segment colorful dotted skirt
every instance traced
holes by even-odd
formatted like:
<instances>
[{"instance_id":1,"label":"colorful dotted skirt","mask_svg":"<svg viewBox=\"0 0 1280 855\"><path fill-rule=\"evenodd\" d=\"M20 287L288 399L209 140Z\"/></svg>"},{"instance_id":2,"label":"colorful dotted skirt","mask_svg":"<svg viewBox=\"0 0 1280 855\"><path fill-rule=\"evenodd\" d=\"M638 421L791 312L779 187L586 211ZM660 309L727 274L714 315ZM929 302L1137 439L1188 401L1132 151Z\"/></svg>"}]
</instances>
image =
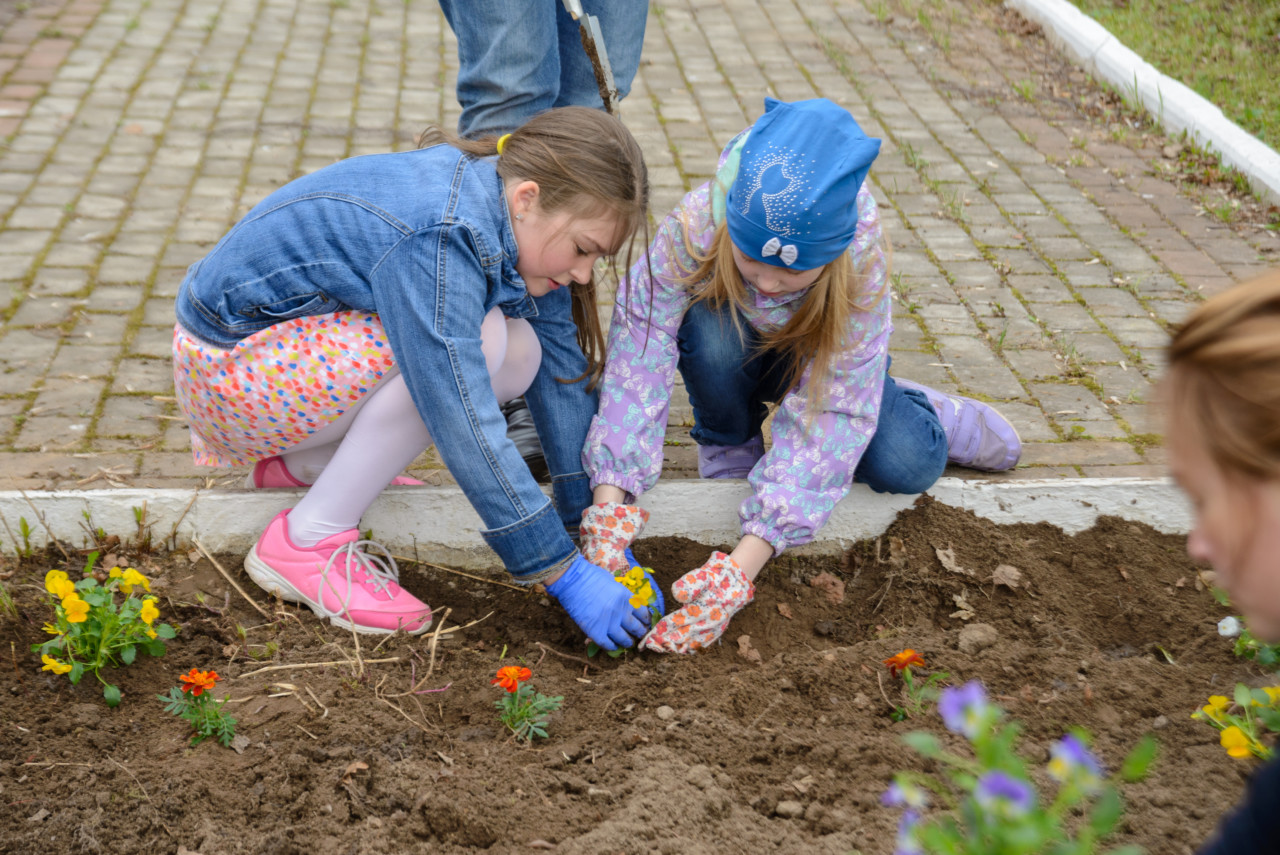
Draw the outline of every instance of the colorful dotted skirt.
<instances>
[{"instance_id":1,"label":"colorful dotted skirt","mask_svg":"<svg viewBox=\"0 0 1280 855\"><path fill-rule=\"evenodd\" d=\"M395 361L378 315L362 312L346 311L278 323L239 342L232 349L223 349L198 341L176 326L173 345L175 386L178 403L189 424L194 461L199 465L218 466L246 465L284 452L337 418L376 386Z\"/></svg>"}]
</instances>

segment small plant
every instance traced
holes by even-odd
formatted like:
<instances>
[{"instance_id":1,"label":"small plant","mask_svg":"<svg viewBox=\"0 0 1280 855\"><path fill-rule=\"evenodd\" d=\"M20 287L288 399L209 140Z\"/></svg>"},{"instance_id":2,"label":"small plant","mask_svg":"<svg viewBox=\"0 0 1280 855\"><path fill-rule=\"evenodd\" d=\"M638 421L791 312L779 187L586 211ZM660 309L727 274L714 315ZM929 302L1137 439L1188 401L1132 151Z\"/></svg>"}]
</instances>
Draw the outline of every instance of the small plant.
<instances>
[{"instance_id":1,"label":"small plant","mask_svg":"<svg viewBox=\"0 0 1280 855\"><path fill-rule=\"evenodd\" d=\"M150 581L134 568L112 568L100 583L92 571L99 554L95 551L89 555L82 580L73 583L64 571L52 570L45 575L45 586L53 612L52 622L44 625L45 631L55 637L31 648L41 654L43 669L58 674L68 674L72 684L78 684L86 671L92 672L102 685L107 705L114 707L120 703L121 691L102 677L101 669L109 664L119 666L133 664L140 649L156 657L165 654L163 639L175 638L175 630L166 623L154 624L159 615L156 598L134 596L134 589L150 592ZM117 603L116 593L124 594L124 601Z\"/></svg>"},{"instance_id":2,"label":"small plant","mask_svg":"<svg viewBox=\"0 0 1280 855\"><path fill-rule=\"evenodd\" d=\"M973 759L945 752L934 735L916 731L903 737L910 747L941 765L941 775L900 771L881 800L885 805L903 808L896 852L941 855L1012 855L1016 853L1052 853L1090 855L1116 827L1123 811L1115 778L1128 782L1143 779L1156 753L1156 742L1149 737L1143 738L1126 759L1117 776L1107 779L1082 735L1068 734L1051 745L1047 772L1058 788L1052 801L1042 803L1022 757L1015 751L1020 729L1016 723L1002 724L1003 710L990 703L980 682L943 690L937 708L947 729L966 738L972 748ZM947 812L925 817L931 794L937 796ZM1110 851L1132 855L1141 851L1132 846Z\"/></svg>"},{"instance_id":3,"label":"small plant","mask_svg":"<svg viewBox=\"0 0 1280 855\"><path fill-rule=\"evenodd\" d=\"M519 739L530 743L535 736L547 738L546 728L551 714L560 708L564 697L550 697L542 695L523 683L531 678L532 672L527 667L506 666L499 668L491 684L501 686L506 692L505 696L494 704L500 711L500 720Z\"/></svg>"},{"instance_id":4,"label":"small plant","mask_svg":"<svg viewBox=\"0 0 1280 855\"><path fill-rule=\"evenodd\" d=\"M236 720L222 709L228 700L229 694L219 701L210 694L220 678L213 670L201 671L193 666L188 673L180 676L181 687L172 687L167 695L156 695L164 703L166 711L187 720L195 731L190 743L193 747L206 738L214 738L225 747L229 747L234 739Z\"/></svg>"},{"instance_id":5,"label":"small plant","mask_svg":"<svg viewBox=\"0 0 1280 855\"><path fill-rule=\"evenodd\" d=\"M1236 684L1233 699L1218 695L1210 696L1207 704L1192 714L1192 718L1206 722L1220 731L1220 743L1230 756L1240 759L1252 756L1268 761L1274 754L1272 747L1261 742L1261 730L1280 733L1280 687L1268 687L1252 690L1243 684Z\"/></svg>"},{"instance_id":6,"label":"small plant","mask_svg":"<svg viewBox=\"0 0 1280 855\"><path fill-rule=\"evenodd\" d=\"M1235 638L1234 653L1238 657L1255 661L1260 666L1272 671L1280 671L1280 645L1262 642L1251 634L1241 618L1230 616L1221 620L1218 624L1218 633L1224 637Z\"/></svg>"},{"instance_id":7,"label":"small plant","mask_svg":"<svg viewBox=\"0 0 1280 855\"><path fill-rule=\"evenodd\" d=\"M31 542L31 537L33 530L25 517L19 517L19 533L22 539L22 546L19 552L19 557L28 558L33 555L33 548Z\"/></svg>"},{"instance_id":8,"label":"small plant","mask_svg":"<svg viewBox=\"0 0 1280 855\"><path fill-rule=\"evenodd\" d=\"M658 604L657 595L652 586L651 568L633 566L628 572L614 577L634 594L628 602L633 608L648 607L650 614L650 626L662 617ZM597 655L601 648L590 640L587 645L587 652L589 657ZM610 657L616 658L624 654L626 650L618 648L607 652Z\"/></svg>"},{"instance_id":9,"label":"small plant","mask_svg":"<svg viewBox=\"0 0 1280 855\"><path fill-rule=\"evenodd\" d=\"M939 698L939 687L950 675L946 672L939 672L931 674L918 682L912 666L925 667L926 663L922 656L913 649L908 648L893 656L883 662L893 676L901 678L903 683L902 693L906 700L905 706L894 706L890 714L891 720L900 721L923 714L928 705Z\"/></svg>"},{"instance_id":10,"label":"small plant","mask_svg":"<svg viewBox=\"0 0 1280 855\"><path fill-rule=\"evenodd\" d=\"M1015 91L1025 100L1029 102L1034 102L1036 94L1036 86L1034 81L1030 79L1025 79L1012 84Z\"/></svg>"},{"instance_id":11,"label":"small plant","mask_svg":"<svg viewBox=\"0 0 1280 855\"><path fill-rule=\"evenodd\" d=\"M0 618L8 618L16 620L19 616L18 608L4 584L0 581Z\"/></svg>"}]
</instances>

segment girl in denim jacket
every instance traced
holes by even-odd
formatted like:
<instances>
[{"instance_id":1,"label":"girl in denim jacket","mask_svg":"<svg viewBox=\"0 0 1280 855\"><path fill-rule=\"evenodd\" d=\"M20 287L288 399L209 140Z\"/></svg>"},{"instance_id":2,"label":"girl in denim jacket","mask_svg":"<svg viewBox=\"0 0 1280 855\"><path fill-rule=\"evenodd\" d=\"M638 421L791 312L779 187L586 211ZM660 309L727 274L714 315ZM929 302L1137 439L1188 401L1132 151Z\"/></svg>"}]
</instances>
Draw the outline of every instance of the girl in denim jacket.
<instances>
[{"instance_id":1,"label":"girl in denim jacket","mask_svg":"<svg viewBox=\"0 0 1280 855\"><path fill-rule=\"evenodd\" d=\"M591 271L596 260L618 252L645 220L649 186L640 148L615 118L583 107L547 111L505 137L464 141L438 130L429 131L420 150L346 159L285 185L254 207L185 277L177 302L174 357L178 401L190 424L195 461L205 465L254 465L253 487L309 486L300 502L275 517L244 561L256 583L346 628L369 633L426 632L432 611L398 584L398 570L386 550L358 536L359 518L388 484L411 482L396 475L432 444L486 525L485 538L520 584L544 583L588 635L605 649L629 645L646 631L647 611L629 606L630 592L606 571L583 560L567 531L591 499L579 452L597 402L592 388L603 347ZM550 462L554 503L542 492L506 434L500 403L525 395Z\"/></svg>"},{"instance_id":2,"label":"girl in denim jacket","mask_svg":"<svg viewBox=\"0 0 1280 855\"><path fill-rule=\"evenodd\" d=\"M688 653L719 638L733 615L753 598L753 580L771 556L812 539L856 479L882 492L924 492L940 476L947 462L990 471L1014 467L1022 446L1012 425L988 405L889 377L890 295L886 246L875 201L863 182L881 144L865 136L851 114L825 98L788 104L767 98L764 116L727 145L714 180L690 192L659 227L647 258L620 287L610 329L601 403L584 451L596 501L583 515L583 554L606 567L625 564L626 549L647 520L647 512L627 503L656 483L662 465L662 445L675 371L681 371L692 405L702 478L748 478L753 494L740 507L743 537L730 555L720 552L676 582L672 592L684 606L657 623L644 642L650 649ZM766 452L762 430L769 402L778 404L772 423L772 447Z\"/></svg>"}]
</instances>

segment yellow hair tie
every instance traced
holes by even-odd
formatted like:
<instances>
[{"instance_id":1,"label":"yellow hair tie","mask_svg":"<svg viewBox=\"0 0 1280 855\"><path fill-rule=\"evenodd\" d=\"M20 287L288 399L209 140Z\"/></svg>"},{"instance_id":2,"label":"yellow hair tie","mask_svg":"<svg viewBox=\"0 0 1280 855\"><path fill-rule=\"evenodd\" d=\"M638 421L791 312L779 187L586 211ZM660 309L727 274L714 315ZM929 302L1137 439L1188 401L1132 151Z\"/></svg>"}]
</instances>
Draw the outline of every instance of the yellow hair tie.
<instances>
[{"instance_id":1,"label":"yellow hair tie","mask_svg":"<svg viewBox=\"0 0 1280 855\"><path fill-rule=\"evenodd\" d=\"M496 144L497 152L501 157L503 153L506 144L512 134L508 133L500 136Z\"/></svg>"}]
</instances>

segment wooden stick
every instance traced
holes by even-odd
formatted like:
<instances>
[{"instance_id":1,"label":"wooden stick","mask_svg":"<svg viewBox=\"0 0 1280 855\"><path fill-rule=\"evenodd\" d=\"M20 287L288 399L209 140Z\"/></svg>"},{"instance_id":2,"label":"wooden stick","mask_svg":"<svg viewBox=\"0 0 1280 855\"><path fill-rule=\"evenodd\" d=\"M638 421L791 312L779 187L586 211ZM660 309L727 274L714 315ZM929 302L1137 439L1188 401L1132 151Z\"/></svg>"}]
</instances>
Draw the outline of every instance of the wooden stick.
<instances>
[{"instance_id":1,"label":"wooden stick","mask_svg":"<svg viewBox=\"0 0 1280 855\"><path fill-rule=\"evenodd\" d=\"M193 538L193 544L202 555L207 558L245 600L251 604L262 616L271 619L272 615L249 596L238 584L234 579L203 546L198 539Z\"/></svg>"},{"instance_id":2,"label":"wooden stick","mask_svg":"<svg viewBox=\"0 0 1280 855\"><path fill-rule=\"evenodd\" d=\"M545 652L566 660L581 664L589 668L593 668L599 670L599 667L585 659L560 652L538 641L534 643Z\"/></svg>"},{"instance_id":3,"label":"wooden stick","mask_svg":"<svg viewBox=\"0 0 1280 855\"><path fill-rule=\"evenodd\" d=\"M531 587L522 586L494 579L487 578L471 574L458 570L441 566L433 563L396 555L391 556L398 562L405 562L411 564L416 564L460 576L477 581L517 590L527 594L533 593Z\"/></svg>"},{"instance_id":4,"label":"wooden stick","mask_svg":"<svg viewBox=\"0 0 1280 855\"><path fill-rule=\"evenodd\" d=\"M286 664L267 666L238 676L237 678L244 678L272 671L294 668L303 669L348 665L352 664L350 659L347 660L292 664ZM404 661L399 657L392 657L383 659L365 660L366 664L376 664L398 662Z\"/></svg>"},{"instance_id":5,"label":"wooden stick","mask_svg":"<svg viewBox=\"0 0 1280 855\"><path fill-rule=\"evenodd\" d=\"M18 490L24 499L31 508L37 519L45 529L51 542L56 546L66 560L70 561L70 556L53 533L46 520L43 513L39 510L27 495L26 490Z\"/></svg>"}]
</instances>

